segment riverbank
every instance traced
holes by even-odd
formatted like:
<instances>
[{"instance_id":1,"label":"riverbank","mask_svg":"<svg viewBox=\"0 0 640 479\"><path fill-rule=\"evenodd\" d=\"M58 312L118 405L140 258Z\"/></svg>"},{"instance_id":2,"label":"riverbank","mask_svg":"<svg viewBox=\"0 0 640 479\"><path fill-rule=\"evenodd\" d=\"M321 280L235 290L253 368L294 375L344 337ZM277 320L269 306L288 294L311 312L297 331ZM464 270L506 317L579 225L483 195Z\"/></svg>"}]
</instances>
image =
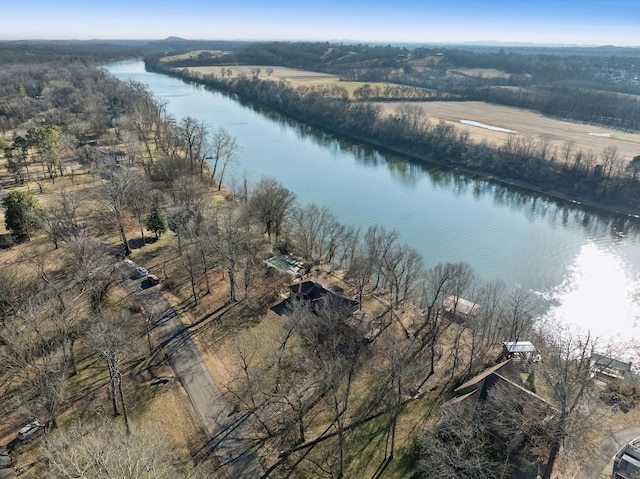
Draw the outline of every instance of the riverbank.
<instances>
[{"instance_id":1,"label":"riverbank","mask_svg":"<svg viewBox=\"0 0 640 479\"><path fill-rule=\"evenodd\" d=\"M640 218L640 211L620 205L611 205L583 197L569 195L553 189L548 189L537 186L527 182L504 178L487 172L462 166L453 167L445 162L439 161L437 159L420 156L404 150L376 144L364 138L353 138L353 139L367 144L376 148L386 150L392 153L398 154L418 162L424 162L447 168L480 178L527 191L544 195L551 198L607 213L632 217L635 218Z\"/></svg>"},{"instance_id":2,"label":"riverbank","mask_svg":"<svg viewBox=\"0 0 640 479\"><path fill-rule=\"evenodd\" d=\"M185 81L204 85L218 91L237 95L239 99L247 101L322 130L387 152L399 155L416 164L431 164L553 198L611 214L639 217L640 213L640 183L629 178L604 177L601 167L593 166L593 171L574 167L568 168L552 161L537 157L511 154L500 149L488 147L459 139L459 132L452 126L444 132L437 131L421 134L404 131L392 131L394 126L392 120L386 128L385 118L371 117L376 108L365 103L337 103L328 99L314 98L313 106L318 102L323 103L324 111L316 105L314 113L303 105L309 98L297 98L295 90L271 91L277 88L287 88L258 80L239 80L235 82L223 82L217 79L193 77L182 71L169 70L155 66L147 66L147 70L179 78ZM477 167L478 163L489 167Z\"/></svg>"}]
</instances>

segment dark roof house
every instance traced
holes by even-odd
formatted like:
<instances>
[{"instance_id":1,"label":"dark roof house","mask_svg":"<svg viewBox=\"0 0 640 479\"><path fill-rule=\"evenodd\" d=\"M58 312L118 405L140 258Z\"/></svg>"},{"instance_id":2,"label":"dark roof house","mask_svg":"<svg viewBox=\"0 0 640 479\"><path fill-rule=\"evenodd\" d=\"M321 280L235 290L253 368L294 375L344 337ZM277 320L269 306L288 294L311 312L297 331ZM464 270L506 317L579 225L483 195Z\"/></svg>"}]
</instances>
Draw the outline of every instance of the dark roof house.
<instances>
[{"instance_id":1,"label":"dark roof house","mask_svg":"<svg viewBox=\"0 0 640 479\"><path fill-rule=\"evenodd\" d=\"M290 299L306 303L313 310L329 301L333 304L345 309L350 314L356 310L358 305L357 301L352 300L343 296L344 290L339 286L332 283L328 283L315 279L311 279L290 285Z\"/></svg>"},{"instance_id":2,"label":"dark roof house","mask_svg":"<svg viewBox=\"0 0 640 479\"><path fill-rule=\"evenodd\" d=\"M454 390L455 396L447 404L454 404L462 402L471 402L477 406L473 409L478 413L468 419L472 421L483 421L483 429L486 434L511 452L519 471L517 477L535 477L536 473L528 470L532 464L545 465L534 452L533 444L540 444L540 440L544 441L544 431L553 430L558 410L543 398L523 387L514 359L507 359L483 371Z\"/></svg>"}]
</instances>

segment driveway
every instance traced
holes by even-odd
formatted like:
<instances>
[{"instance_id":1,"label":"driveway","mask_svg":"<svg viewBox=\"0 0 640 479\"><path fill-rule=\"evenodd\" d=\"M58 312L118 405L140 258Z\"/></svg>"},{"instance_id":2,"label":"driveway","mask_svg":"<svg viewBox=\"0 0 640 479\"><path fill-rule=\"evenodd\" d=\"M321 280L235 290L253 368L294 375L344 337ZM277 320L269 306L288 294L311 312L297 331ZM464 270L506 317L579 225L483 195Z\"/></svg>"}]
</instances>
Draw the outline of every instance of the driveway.
<instances>
[{"instance_id":1,"label":"driveway","mask_svg":"<svg viewBox=\"0 0 640 479\"><path fill-rule=\"evenodd\" d=\"M582 469L575 477L575 479L610 479L612 475L613 465L613 458L619 449L632 440L636 438L640 437L640 427L632 427L615 433L606 440L601 446L599 450Z\"/></svg>"},{"instance_id":2,"label":"driveway","mask_svg":"<svg viewBox=\"0 0 640 479\"><path fill-rule=\"evenodd\" d=\"M252 448L252 443L249 437L250 427L245 416L234 414L234 408L225 398L203 361L194 342L175 311L164 298L160 292L160 286L150 286L146 280L129 278L125 280L126 287L136 296L151 320L150 326L161 338L166 357L183 386L200 418L208 436L208 445L223 465L230 479L249 479L261 477L264 473L259 461Z\"/></svg>"}]
</instances>

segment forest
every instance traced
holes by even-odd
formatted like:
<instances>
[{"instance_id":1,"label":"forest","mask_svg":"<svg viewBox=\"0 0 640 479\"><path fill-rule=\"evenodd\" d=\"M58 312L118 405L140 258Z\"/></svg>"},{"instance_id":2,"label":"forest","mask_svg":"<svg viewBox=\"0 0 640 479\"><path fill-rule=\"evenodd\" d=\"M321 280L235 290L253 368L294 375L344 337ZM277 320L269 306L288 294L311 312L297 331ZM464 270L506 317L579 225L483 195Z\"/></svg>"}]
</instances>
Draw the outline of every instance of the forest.
<instances>
[{"instance_id":1,"label":"forest","mask_svg":"<svg viewBox=\"0 0 640 479\"><path fill-rule=\"evenodd\" d=\"M119 82L98 68L100 59L117 58L88 48L86 61L78 62L78 52L60 53L55 62L11 60L0 69L1 174L4 226L0 256L0 396L1 436L9 441L13 464L22 477L131 477L235 477L240 468L249 467L260 477L398 477L489 478L541 473L547 478L581 467L574 458L600 436L595 434L613 415L608 398L614 392L627 410L637 403L636 384L626 381L596 382L589 363L595 351L617 357L590 337L578 337L560 326L534 330L539 304L530 292L499 282L485 282L465 263L440 263L426 269L422 257L382 224L364 230L340 223L330 210L317 205L299 205L294 194L270 177L253 183L229 181L228 172L242 147L225 129L188 117L174 119L142 84ZM505 168L500 155L520 155L516 173L558 182L557 176L607 192L635 191L636 174L616 170L615 158L589 160L570 150L564 167L553 170L541 152L516 143L500 150L471 145L454 131L423 123L411 107L384 121L368 103L339 101L254 79L210 80L212 85L315 123L337 118L341 130L380 144L387 142L449 164L470 160L483 169ZM545 361L504 357L503 342L533 341ZM185 377L207 376L220 393L210 402L197 402ZM499 366L503 379L482 398L469 389L486 370ZM302 283L266 262L276 256L295 264ZM38 421L37 433L25 440L15 436L20 426ZM179 354L187 349L202 361L202 374L188 363ZM301 293L302 284L322 293L319 301ZM149 283L146 273L155 274L160 284Z\"/></svg>"}]
</instances>

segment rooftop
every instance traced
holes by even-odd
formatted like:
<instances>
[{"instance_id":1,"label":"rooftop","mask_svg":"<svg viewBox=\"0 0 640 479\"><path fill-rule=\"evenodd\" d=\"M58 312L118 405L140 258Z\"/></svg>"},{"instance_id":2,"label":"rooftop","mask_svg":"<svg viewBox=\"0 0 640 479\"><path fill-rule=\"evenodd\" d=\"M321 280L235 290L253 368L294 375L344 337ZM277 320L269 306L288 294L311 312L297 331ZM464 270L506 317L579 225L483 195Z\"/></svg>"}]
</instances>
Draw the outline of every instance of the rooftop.
<instances>
[{"instance_id":1,"label":"rooftop","mask_svg":"<svg viewBox=\"0 0 640 479\"><path fill-rule=\"evenodd\" d=\"M515 342L504 342L503 345L506 350L510 353L518 353L533 352L537 352L536 348L531 342L527 341L517 341Z\"/></svg>"}]
</instances>

